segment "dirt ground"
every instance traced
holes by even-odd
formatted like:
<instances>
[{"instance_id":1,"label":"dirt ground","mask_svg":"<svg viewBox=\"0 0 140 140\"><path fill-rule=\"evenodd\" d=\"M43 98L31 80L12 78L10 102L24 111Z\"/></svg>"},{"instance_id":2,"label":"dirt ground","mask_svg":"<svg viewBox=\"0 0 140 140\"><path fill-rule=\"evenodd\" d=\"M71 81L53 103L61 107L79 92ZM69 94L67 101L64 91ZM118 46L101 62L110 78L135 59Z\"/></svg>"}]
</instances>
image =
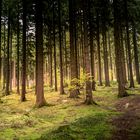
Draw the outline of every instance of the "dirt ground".
<instances>
[{"instance_id":1,"label":"dirt ground","mask_svg":"<svg viewBox=\"0 0 140 140\"><path fill-rule=\"evenodd\" d=\"M119 100L115 105L116 109L122 113L119 117L113 118L113 122L112 120L113 125L117 128L116 129L114 132L114 136L113 134L112 140L140 140L140 108L140 95L131 95L133 96L126 97L122 99Z\"/></svg>"}]
</instances>

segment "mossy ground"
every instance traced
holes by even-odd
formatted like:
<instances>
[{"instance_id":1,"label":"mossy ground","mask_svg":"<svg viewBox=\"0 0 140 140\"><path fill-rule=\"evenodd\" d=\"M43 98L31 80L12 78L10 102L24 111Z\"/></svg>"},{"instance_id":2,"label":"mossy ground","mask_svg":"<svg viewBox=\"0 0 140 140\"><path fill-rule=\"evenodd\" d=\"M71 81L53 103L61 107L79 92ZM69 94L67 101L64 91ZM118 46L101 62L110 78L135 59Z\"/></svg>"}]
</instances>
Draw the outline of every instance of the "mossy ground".
<instances>
[{"instance_id":1,"label":"mossy ground","mask_svg":"<svg viewBox=\"0 0 140 140\"><path fill-rule=\"evenodd\" d=\"M34 92L30 90L26 95L27 97L27 101L22 103L20 101L20 96L15 93L6 97L1 97L0 108L0 140L84 140L82 139L89 140L107 140L111 138L112 132L115 129L110 122L113 117L121 113L117 112L113 104L118 101L117 94L117 88L113 86L108 88L102 87L97 87L97 91L93 92L93 96L95 101L98 105L92 105L88 106L83 104L85 95L81 93L80 98L78 99L69 99L67 95L59 95L59 93L54 92L50 92L45 89L45 96L48 106L43 107L38 109L34 108L35 98ZM136 89L133 93L139 93Z\"/></svg>"}]
</instances>

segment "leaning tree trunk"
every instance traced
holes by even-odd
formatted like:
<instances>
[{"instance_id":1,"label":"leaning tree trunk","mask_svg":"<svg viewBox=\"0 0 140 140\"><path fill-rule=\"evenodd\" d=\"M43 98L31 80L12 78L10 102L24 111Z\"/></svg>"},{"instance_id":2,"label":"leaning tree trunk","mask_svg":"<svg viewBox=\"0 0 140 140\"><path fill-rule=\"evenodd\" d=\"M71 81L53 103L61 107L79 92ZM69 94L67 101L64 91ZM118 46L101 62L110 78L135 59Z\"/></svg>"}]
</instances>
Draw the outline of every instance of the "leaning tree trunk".
<instances>
[{"instance_id":1,"label":"leaning tree trunk","mask_svg":"<svg viewBox=\"0 0 140 140\"><path fill-rule=\"evenodd\" d=\"M42 1L40 0L41 1L36 0L36 21L35 19L36 23L36 107L41 107L45 105L46 103L44 96L44 89L43 74L43 24L42 9Z\"/></svg>"},{"instance_id":2,"label":"leaning tree trunk","mask_svg":"<svg viewBox=\"0 0 140 140\"><path fill-rule=\"evenodd\" d=\"M26 91L26 27L27 23L26 18L26 11L27 13L26 8L27 8L26 5L26 0L24 0L22 1L23 7L23 36L22 40L23 44L22 45L22 53L23 51L22 60L22 87L21 98L21 102L27 101L26 100L26 95L25 97Z\"/></svg>"}]
</instances>

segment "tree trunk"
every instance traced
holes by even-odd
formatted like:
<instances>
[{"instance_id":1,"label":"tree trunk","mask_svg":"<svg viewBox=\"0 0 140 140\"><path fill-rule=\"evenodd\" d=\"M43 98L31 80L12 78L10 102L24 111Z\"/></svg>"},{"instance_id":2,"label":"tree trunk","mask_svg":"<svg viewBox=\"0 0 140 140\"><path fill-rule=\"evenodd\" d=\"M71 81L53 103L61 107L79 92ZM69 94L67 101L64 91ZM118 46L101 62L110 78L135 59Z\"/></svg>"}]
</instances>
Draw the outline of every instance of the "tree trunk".
<instances>
[{"instance_id":1,"label":"tree trunk","mask_svg":"<svg viewBox=\"0 0 140 140\"><path fill-rule=\"evenodd\" d=\"M67 80L68 78L68 56L67 48L67 44L66 40L67 42L66 34L66 30L64 26L64 42L66 43L64 43L65 57L65 75Z\"/></svg>"},{"instance_id":2,"label":"tree trunk","mask_svg":"<svg viewBox=\"0 0 140 140\"><path fill-rule=\"evenodd\" d=\"M43 72L43 24L42 9L42 1L40 1L36 0L36 20L35 18L36 24L36 107L41 107L47 104L46 103L44 96L44 87Z\"/></svg>"},{"instance_id":3,"label":"tree trunk","mask_svg":"<svg viewBox=\"0 0 140 140\"><path fill-rule=\"evenodd\" d=\"M122 59L121 59L122 57L120 40L120 32L119 21L120 23L119 18L119 16L118 3L119 5L118 0L114 0L113 7L114 5L114 37L115 49L115 53L116 69L117 74L118 88L118 97L123 97L127 96L127 91L126 93L125 88L124 84L125 86L124 82L125 84L123 77L123 72L122 74L123 68Z\"/></svg>"},{"instance_id":4,"label":"tree trunk","mask_svg":"<svg viewBox=\"0 0 140 140\"><path fill-rule=\"evenodd\" d=\"M27 13L26 8L27 8L26 5L26 0L24 0L22 1L23 5L23 35L22 42L23 40L22 49L23 54L22 57L22 89L21 98L21 102L27 101L26 100L26 95L25 97L26 91L26 28L27 24L26 17L26 11Z\"/></svg>"},{"instance_id":5,"label":"tree trunk","mask_svg":"<svg viewBox=\"0 0 140 140\"><path fill-rule=\"evenodd\" d=\"M120 37L122 50L122 57L123 65L123 69L122 73L123 71L123 77L126 84L127 82L126 70L125 61L125 55L124 50L123 37L123 33L122 26L121 24L120 31Z\"/></svg>"},{"instance_id":6,"label":"tree trunk","mask_svg":"<svg viewBox=\"0 0 140 140\"><path fill-rule=\"evenodd\" d=\"M126 38L126 34L125 37L125 52L126 58L125 56L126 62L127 74L127 78L129 82L130 79L130 72L129 68L128 55L128 50Z\"/></svg>"},{"instance_id":7,"label":"tree trunk","mask_svg":"<svg viewBox=\"0 0 140 140\"><path fill-rule=\"evenodd\" d=\"M57 66L56 61L56 49L55 36L56 32L55 31L55 26L56 28L55 23L55 5L53 1L53 37L54 51L54 73L55 87L55 91L59 90L57 88L57 67L56 64Z\"/></svg>"},{"instance_id":8,"label":"tree trunk","mask_svg":"<svg viewBox=\"0 0 140 140\"><path fill-rule=\"evenodd\" d=\"M77 48L76 44L77 46L76 41L75 25L76 27L75 23L74 19L75 20L74 16L75 16L74 2L73 0L69 0L69 13L70 29L70 59L71 75L71 83L72 89L70 91L70 98L77 98L79 93L79 90L77 88L78 72L77 74L77 62L76 64L77 56L77 52L76 54L77 49L76 46Z\"/></svg>"},{"instance_id":9,"label":"tree trunk","mask_svg":"<svg viewBox=\"0 0 140 140\"><path fill-rule=\"evenodd\" d=\"M88 43L88 4L86 0L83 0L83 16L84 32L84 48L85 62L85 66L86 82L86 98L85 103L88 104L93 104L94 102L93 103L92 88L91 82L90 67L90 62L91 64L90 59L90 49Z\"/></svg>"},{"instance_id":10,"label":"tree trunk","mask_svg":"<svg viewBox=\"0 0 140 140\"><path fill-rule=\"evenodd\" d=\"M3 90L5 90L6 78L6 65L7 61L6 56L6 31L5 18L4 21L4 52L3 65Z\"/></svg>"},{"instance_id":11,"label":"tree trunk","mask_svg":"<svg viewBox=\"0 0 140 140\"><path fill-rule=\"evenodd\" d=\"M59 44L60 58L60 94L63 94L61 95L65 94L64 90L63 79L63 67L62 54L62 37L61 32L62 34L61 20L61 5L60 0L58 0L58 11L59 25Z\"/></svg>"},{"instance_id":12,"label":"tree trunk","mask_svg":"<svg viewBox=\"0 0 140 140\"><path fill-rule=\"evenodd\" d=\"M91 70L92 84L92 90L95 91L96 90L95 87L95 61L94 63L95 57L95 48L93 44L93 27L92 22L91 11L90 0L88 0L88 8L89 14L88 12L89 16L89 24L90 28L89 26L90 30L90 52L91 56L90 54L91 59L90 57L91 61Z\"/></svg>"},{"instance_id":13,"label":"tree trunk","mask_svg":"<svg viewBox=\"0 0 140 140\"><path fill-rule=\"evenodd\" d=\"M19 81L19 51L20 39L19 41L20 35L20 31L19 18L19 2L18 5L18 9L17 22L17 68L16 72L17 86L17 94L20 94L19 84L20 86Z\"/></svg>"},{"instance_id":14,"label":"tree trunk","mask_svg":"<svg viewBox=\"0 0 140 140\"><path fill-rule=\"evenodd\" d=\"M106 29L103 28L102 34L103 38L103 49L104 63L104 67L105 81L105 86L110 86L109 75L108 61L108 56L107 43L106 33ZM104 26L104 25L103 24L103 26Z\"/></svg>"},{"instance_id":15,"label":"tree trunk","mask_svg":"<svg viewBox=\"0 0 140 140\"><path fill-rule=\"evenodd\" d=\"M132 65L132 60L131 51L130 40L129 29L128 16L127 2L127 0L125 0L125 10L126 24L126 29L127 41L128 55L129 68L130 72L130 88L134 88L135 87L134 84L133 74Z\"/></svg>"},{"instance_id":16,"label":"tree trunk","mask_svg":"<svg viewBox=\"0 0 140 140\"><path fill-rule=\"evenodd\" d=\"M13 43L12 42L13 36L12 31L13 33L12 28L10 34L11 34L10 37L10 54L9 55L10 59L9 57L10 61L10 92L12 92L12 80L13 75L12 71L13 73L12 60L12 53Z\"/></svg>"},{"instance_id":17,"label":"tree trunk","mask_svg":"<svg viewBox=\"0 0 140 140\"><path fill-rule=\"evenodd\" d=\"M9 57L10 59L9 55L9 51L10 39L11 23L10 19L11 21L11 19L10 15L11 17L10 13L10 9L9 7L8 16L8 30L7 43L7 59L6 57L7 61L6 65L7 63L6 70L6 95L9 95L10 93L9 89L10 79L10 66Z\"/></svg>"},{"instance_id":18,"label":"tree trunk","mask_svg":"<svg viewBox=\"0 0 140 140\"><path fill-rule=\"evenodd\" d=\"M2 10L2 0L0 0L0 84L1 82L1 78L2 74L1 76L2 68L2 63L1 50L1 24Z\"/></svg>"},{"instance_id":19,"label":"tree trunk","mask_svg":"<svg viewBox=\"0 0 140 140\"><path fill-rule=\"evenodd\" d=\"M96 16L97 20L96 23L97 21L96 25L97 23L97 35L96 33L97 44L98 58L98 64L99 78L99 86L100 86L104 85L102 83L102 74L101 69L102 71L101 66L101 60L100 47L100 33L99 29L100 31L99 20L99 14L97 10L97 18Z\"/></svg>"},{"instance_id":20,"label":"tree trunk","mask_svg":"<svg viewBox=\"0 0 140 140\"><path fill-rule=\"evenodd\" d=\"M134 52L134 57L135 65L136 75L136 79L138 83L139 85L140 83L140 74L139 67L139 63L138 52L139 54L137 43L137 38L136 31L135 24L134 21L132 26L133 30L133 38Z\"/></svg>"},{"instance_id":21,"label":"tree trunk","mask_svg":"<svg viewBox=\"0 0 140 140\"><path fill-rule=\"evenodd\" d=\"M113 65L112 52L111 44L110 39L110 32L108 30L108 38L109 52L109 58L110 62L111 76L111 80L112 82L114 78L113 75Z\"/></svg>"}]
</instances>

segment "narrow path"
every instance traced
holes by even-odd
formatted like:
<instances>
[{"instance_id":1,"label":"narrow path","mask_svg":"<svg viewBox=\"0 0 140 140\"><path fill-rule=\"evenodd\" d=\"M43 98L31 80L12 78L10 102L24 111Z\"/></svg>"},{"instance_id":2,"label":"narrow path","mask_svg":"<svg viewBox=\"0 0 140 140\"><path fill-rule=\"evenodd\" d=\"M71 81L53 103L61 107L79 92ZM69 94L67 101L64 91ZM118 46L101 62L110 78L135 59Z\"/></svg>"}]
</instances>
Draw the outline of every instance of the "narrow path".
<instances>
[{"instance_id":1,"label":"narrow path","mask_svg":"<svg viewBox=\"0 0 140 140\"><path fill-rule=\"evenodd\" d=\"M140 140L140 95L134 95L136 96L127 97L122 99L118 102L116 104L116 109L121 112L123 114L118 117L114 118L113 119L112 123L116 128L113 135L112 140Z\"/></svg>"}]
</instances>

